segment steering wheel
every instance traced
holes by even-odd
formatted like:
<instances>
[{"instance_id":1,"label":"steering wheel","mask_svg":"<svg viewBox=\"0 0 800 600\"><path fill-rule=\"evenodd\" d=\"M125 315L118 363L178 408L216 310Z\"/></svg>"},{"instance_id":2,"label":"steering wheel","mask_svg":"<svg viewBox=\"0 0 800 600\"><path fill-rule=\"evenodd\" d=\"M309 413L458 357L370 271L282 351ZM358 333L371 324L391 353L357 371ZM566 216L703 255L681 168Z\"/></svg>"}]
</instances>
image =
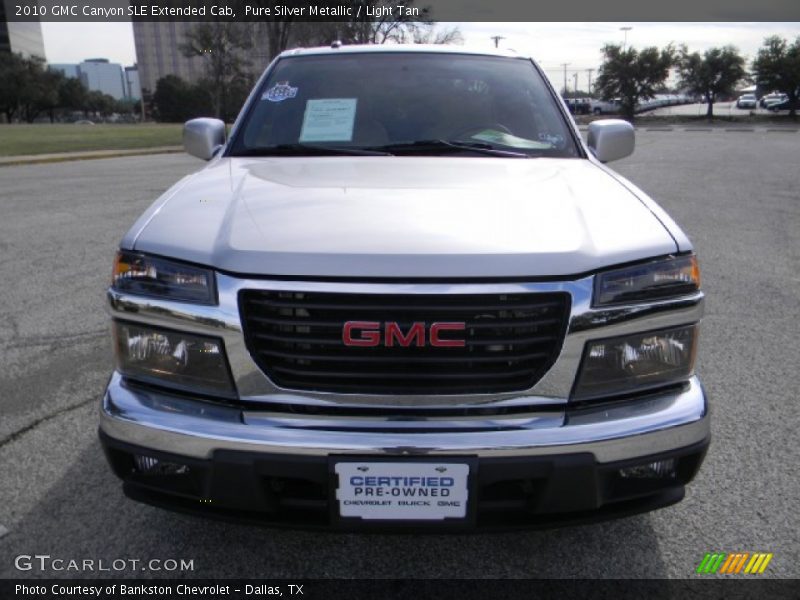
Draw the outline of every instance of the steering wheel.
<instances>
[{"instance_id":1,"label":"steering wheel","mask_svg":"<svg viewBox=\"0 0 800 600\"><path fill-rule=\"evenodd\" d=\"M449 138L455 140L468 138L475 134L488 130L499 131L511 135L513 135L509 128L501 123L497 122L481 126L470 126L457 131Z\"/></svg>"}]
</instances>

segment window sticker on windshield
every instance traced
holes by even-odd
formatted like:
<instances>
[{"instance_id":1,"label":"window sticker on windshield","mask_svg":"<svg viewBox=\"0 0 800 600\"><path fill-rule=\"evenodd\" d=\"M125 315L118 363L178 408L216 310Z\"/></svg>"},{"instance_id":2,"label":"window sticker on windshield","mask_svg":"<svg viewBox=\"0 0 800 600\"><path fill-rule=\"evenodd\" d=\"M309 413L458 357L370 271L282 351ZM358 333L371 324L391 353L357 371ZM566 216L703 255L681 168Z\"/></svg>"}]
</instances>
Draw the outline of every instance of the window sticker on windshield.
<instances>
[{"instance_id":1,"label":"window sticker on windshield","mask_svg":"<svg viewBox=\"0 0 800 600\"><path fill-rule=\"evenodd\" d=\"M280 102L287 99L296 97L298 89L297 87L291 87L288 81L283 81L281 82L277 82L276 85L266 91L262 96L262 100L267 100L273 102Z\"/></svg>"},{"instance_id":2,"label":"window sticker on windshield","mask_svg":"<svg viewBox=\"0 0 800 600\"><path fill-rule=\"evenodd\" d=\"M307 101L299 142L352 141L357 102L357 98L337 98L333 99L311 99Z\"/></svg>"}]
</instances>

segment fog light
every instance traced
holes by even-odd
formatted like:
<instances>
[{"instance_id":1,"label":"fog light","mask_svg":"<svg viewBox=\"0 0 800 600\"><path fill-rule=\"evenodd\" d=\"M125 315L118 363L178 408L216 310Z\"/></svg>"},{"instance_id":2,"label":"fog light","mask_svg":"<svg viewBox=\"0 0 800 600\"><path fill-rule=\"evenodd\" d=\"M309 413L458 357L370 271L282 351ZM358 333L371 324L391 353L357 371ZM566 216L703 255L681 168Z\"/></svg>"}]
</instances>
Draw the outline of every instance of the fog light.
<instances>
[{"instance_id":1,"label":"fog light","mask_svg":"<svg viewBox=\"0 0 800 600\"><path fill-rule=\"evenodd\" d=\"M116 321L114 325L117 367L123 375L148 382L182 389L188 391L233 397L235 393L221 339L173 331L142 325Z\"/></svg>"},{"instance_id":2,"label":"fog light","mask_svg":"<svg viewBox=\"0 0 800 600\"><path fill-rule=\"evenodd\" d=\"M184 475L189 473L189 466L181 464L163 461L152 457L140 455L134 455L134 463L136 470L140 473L150 475Z\"/></svg>"},{"instance_id":3,"label":"fog light","mask_svg":"<svg viewBox=\"0 0 800 600\"><path fill-rule=\"evenodd\" d=\"M675 459L666 459L668 460L657 461L645 464L620 469L619 472L620 477L626 479L671 479L676 477L676 463Z\"/></svg>"}]
</instances>

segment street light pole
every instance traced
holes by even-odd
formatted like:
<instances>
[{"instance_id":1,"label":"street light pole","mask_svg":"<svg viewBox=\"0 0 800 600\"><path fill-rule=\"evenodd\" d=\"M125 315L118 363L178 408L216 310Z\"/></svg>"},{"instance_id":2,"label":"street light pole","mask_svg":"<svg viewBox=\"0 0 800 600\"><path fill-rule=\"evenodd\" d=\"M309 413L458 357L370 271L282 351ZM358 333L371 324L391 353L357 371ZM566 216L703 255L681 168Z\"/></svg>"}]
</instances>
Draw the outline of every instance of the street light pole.
<instances>
[{"instance_id":1,"label":"street light pole","mask_svg":"<svg viewBox=\"0 0 800 600\"><path fill-rule=\"evenodd\" d=\"M565 97L567 94L567 67L572 63L562 63L562 64L564 71L564 91Z\"/></svg>"},{"instance_id":2,"label":"street light pole","mask_svg":"<svg viewBox=\"0 0 800 600\"><path fill-rule=\"evenodd\" d=\"M627 33L633 28L630 26L625 26L620 28L620 30L624 32L624 37L623 52L626 48L627 44Z\"/></svg>"},{"instance_id":3,"label":"street light pole","mask_svg":"<svg viewBox=\"0 0 800 600\"><path fill-rule=\"evenodd\" d=\"M592 92L592 74L594 70L595 69L586 69L586 70L588 74L588 91L590 95Z\"/></svg>"}]
</instances>

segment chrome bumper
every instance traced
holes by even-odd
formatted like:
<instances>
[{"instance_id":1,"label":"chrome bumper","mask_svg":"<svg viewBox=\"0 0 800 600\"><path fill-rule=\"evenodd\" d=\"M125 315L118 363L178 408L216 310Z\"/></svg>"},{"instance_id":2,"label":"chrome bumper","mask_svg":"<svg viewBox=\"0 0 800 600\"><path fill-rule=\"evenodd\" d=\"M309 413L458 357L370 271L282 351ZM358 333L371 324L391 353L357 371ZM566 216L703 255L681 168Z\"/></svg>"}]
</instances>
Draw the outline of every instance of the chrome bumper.
<instances>
[{"instance_id":1,"label":"chrome bumper","mask_svg":"<svg viewBox=\"0 0 800 600\"><path fill-rule=\"evenodd\" d=\"M415 418L411 420L399 420L379 417L305 416L266 410L248 411L238 407L217 405L186 397L127 386L118 372L113 374L106 391L101 408L100 430L113 439L146 448L196 458L211 458L215 450L236 450L275 454L323 456L328 454L391 455L470 455L482 457L523 456L542 456L589 452L601 463L630 459L681 449L709 438L710 426L706 398L699 380L693 377L681 390L645 397L625 403L578 410L565 406L530 413L496 416Z\"/></svg>"}]
</instances>

